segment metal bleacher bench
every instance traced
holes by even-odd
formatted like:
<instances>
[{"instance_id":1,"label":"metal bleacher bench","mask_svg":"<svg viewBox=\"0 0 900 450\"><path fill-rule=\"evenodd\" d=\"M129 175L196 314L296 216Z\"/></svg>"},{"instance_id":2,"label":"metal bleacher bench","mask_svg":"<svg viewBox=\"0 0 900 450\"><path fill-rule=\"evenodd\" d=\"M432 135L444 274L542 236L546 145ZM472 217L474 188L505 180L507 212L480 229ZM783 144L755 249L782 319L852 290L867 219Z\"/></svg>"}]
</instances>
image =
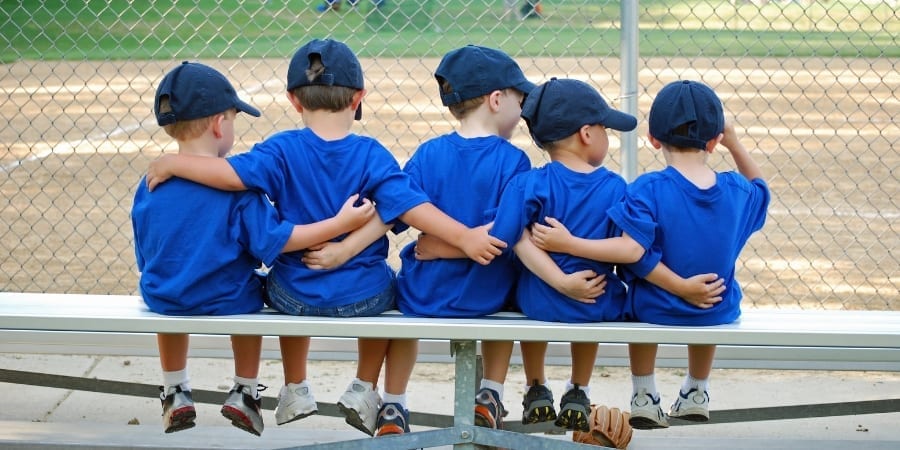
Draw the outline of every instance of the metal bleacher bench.
<instances>
[{"instance_id":1,"label":"metal bleacher bench","mask_svg":"<svg viewBox=\"0 0 900 450\"><path fill-rule=\"evenodd\" d=\"M692 344L715 344L723 346L716 359L731 361L731 365L753 367L752 360L764 360L777 369L787 361L809 361L808 368L900 371L900 311L745 310L739 321L728 325L701 327L660 326L641 323L604 323L566 324L535 321L514 313L502 313L476 319L451 319L406 317L394 312L374 317L334 318L283 315L268 309L256 314L228 316L163 316L150 312L138 296L0 292L0 352L27 353L38 347L51 347L54 353L90 354L104 344L107 354L155 354L154 332L166 332L216 336L239 334L273 336L296 335L328 339L369 338L418 338L425 342L449 343L455 366L454 415L441 426L400 436L313 444L309 448L333 449L434 447L452 445L456 448L469 449L478 445L494 445L512 448L585 448L579 444L508 430L489 430L473 426L473 412L476 384L477 342L485 340L546 340L561 343L584 341L623 346L628 343ZM140 337L140 346L135 341L106 339L95 341L77 338L108 334ZM28 383L11 371L3 370L3 382ZM895 400L888 408L890 412L900 411ZM68 345L50 345L64 340Z\"/></svg>"}]
</instances>

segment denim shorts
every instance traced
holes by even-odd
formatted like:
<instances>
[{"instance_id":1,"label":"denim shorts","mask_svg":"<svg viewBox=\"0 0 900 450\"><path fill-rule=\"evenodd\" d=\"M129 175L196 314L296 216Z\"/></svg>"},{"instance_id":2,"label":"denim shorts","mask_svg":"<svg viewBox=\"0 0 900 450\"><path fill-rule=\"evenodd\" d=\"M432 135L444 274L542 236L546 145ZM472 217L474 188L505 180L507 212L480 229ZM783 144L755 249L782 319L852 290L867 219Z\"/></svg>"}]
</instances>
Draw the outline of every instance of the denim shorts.
<instances>
[{"instance_id":1,"label":"denim shorts","mask_svg":"<svg viewBox=\"0 0 900 450\"><path fill-rule=\"evenodd\" d=\"M396 287L394 279L385 290L371 297L358 302L340 306L326 307L306 303L299 299L295 298L277 282L273 276L269 276L267 286L268 302L269 306L285 314L309 316L338 317L355 317L374 316L386 311L396 308Z\"/></svg>"}]
</instances>

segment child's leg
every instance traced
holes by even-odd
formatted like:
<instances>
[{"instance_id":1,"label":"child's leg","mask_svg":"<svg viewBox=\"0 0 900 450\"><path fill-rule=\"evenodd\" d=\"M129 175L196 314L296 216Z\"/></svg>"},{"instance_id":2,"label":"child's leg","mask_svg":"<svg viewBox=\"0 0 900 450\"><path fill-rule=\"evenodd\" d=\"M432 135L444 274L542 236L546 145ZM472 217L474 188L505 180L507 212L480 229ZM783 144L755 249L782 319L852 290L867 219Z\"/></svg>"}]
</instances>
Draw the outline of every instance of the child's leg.
<instances>
[{"instance_id":1,"label":"child's leg","mask_svg":"<svg viewBox=\"0 0 900 450\"><path fill-rule=\"evenodd\" d=\"M262 336L232 335L231 341L235 367L234 386L231 390L221 410L222 415L230 420L235 427L259 436L263 432L264 426L261 411L261 401L258 388L259 384L258 375L262 343Z\"/></svg>"},{"instance_id":2,"label":"child's leg","mask_svg":"<svg viewBox=\"0 0 900 450\"><path fill-rule=\"evenodd\" d=\"M655 382L655 361L658 348L658 344L629 344L629 354L633 388L633 394L631 400L631 417L629 421L633 428L642 429L667 428L668 423L660 406L660 399Z\"/></svg>"},{"instance_id":3,"label":"child's leg","mask_svg":"<svg viewBox=\"0 0 900 450\"><path fill-rule=\"evenodd\" d=\"M261 355L262 340L262 336L234 335L231 338L232 349L234 358L235 382L251 389L254 397L257 397L256 392L257 391L259 367Z\"/></svg>"},{"instance_id":4,"label":"child's leg","mask_svg":"<svg viewBox=\"0 0 900 450\"><path fill-rule=\"evenodd\" d=\"M589 384L598 349L598 343L573 342L569 345L572 361L572 370L571 379L567 382L566 391L560 402L560 411L556 422L557 426L578 431L589 431L588 419L590 414Z\"/></svg>"},{"instance_id":5,"label":"child's leg","mask_svg":"<svg viewBox=\"0 0 900 450\"><path fill-rule=\"evenodd\" d=\"M712 345L688 345L688 353L689 369L679 393L678 397L670 409L669 415L691 421L704 422L709 420L709 378L713 364L716 346Z\"/></svg>"},{"instance_id":6,"label":"child's leg","mask_svg":"<svg viewBox=\"0 0 900 450\"><path fill-rule=\"evenodd\" d=\"M389 403L387 395L401 395L404 397L402 402L393 402L400 403L406 409L406 402L405 395L410 378L416 362L418 351L418 340L414 339L395 339L390 341L387 351L385 366L385 387L384 385L385 398L384 402Z\"/></svg>"},{"instance_id":7,"label":"child's leg","mask_svg":"<svg viewBox=\"0 0 900 450\"><path fill-rule=\"evenodd\" d=\"M189 334L163 334L161 333L157 335L158 346L160 357L160 361L163 372L170 372L186 370L189 344Z\"/></svg>"},{"instance_id":8,"label":"child's leg","mask_svg":"<svg viewBox=\"0 0 900 450\"><path fill-rule=\"evenodd\" d=\"M535 383L540 384L546 384L545 367L545 358L548 342L528 341L521 341L520 345L523 361L523 367L526 379L526 385L531 385Z\"/></svg>"},{"instance_id":9,"label":"child's leg","mask_svg":"<svg viewBox=\"0 0 900 450\"><path fill-rule=\"evenodd\" d=\"M310 337L280 336L279 340L284 374L284 384L279 392L278 403L275 411L276 421L279 426L308 416L317 413L317 405L307 380L307 363L310 341Z\"/></svg>"},{"instance_id":10,"label":"child's leg","mask_svg":"<svg viewBox=\"0 0 900 450\"><path fill-rule=\"evenodd\" d=\"M283 368L285 385L292 384L299 384L307 379L307 364L310 341L310 337L286 336L281 336L279 339Z\"/></svg>"},{"instance_id":11,"label":"child's leg","mask_svg":"<svg viewBox=\"0 0 900 450\"><path fill-rule=\"evenodd\" d=\"M377 388L377 385L384 362L387 356L391 341L386 339L361 339L358 339L358 361L356 378L371 384L373 389Z\"/></svg>"},{"instance_id":12,"label":"child's leg","mask_svg":"<svg viewBox=\"0 0 900 450\"><path fill-rule=\"evenodd\" d=\"M689 376L699 380L708 380L713 365L716 348L716 345L688 345Z\"/></svg>"},{"instance_id":13,"label":"child's leg","mask_svg":"<svg viewBox=\"0 0 900 450\"><path fill-rule=\"evenodd\" d=\"M593 371L599 346L598 343L574 342L570 344L570 349L572 361L572 373L570 383L574 385L580 386L587 390Z\"/></svg>"},{"instance_id":14,"label":"child's leg","mask_svg":"<svg viewBox=\"0 0 900 450\"><path fill-rule=\"evenodd\" d=\"M481 345L483 369L483 377L480 383L480 389L476 395L475 416L475 425L495 429L501 427L503 418L506 414L502 403L504 388L504 383L508 373L509 365L514 343L510 341L483 341Z\"/></svg>"},{"instance_id":15,"label":"child's leg","mask_svg":"<svg viewBox=\"0 0 900 450\"><path fill-rule=\"evenodd\" d=\"M548 342L526 341L521 341L520 345L523 361L527 389L523 399L523 409L522 424L532 424L556 420L557 416L554 404L553 394L549 388L545 374L545 358Z\"/></svg>"},{"instance_id":16,"label":"child's leg","mask_svg":"<svg viewBox=\"0 0 900 450\"><path fill-rule=\"evenodd\" d=\"M408 411L406 393L407 386L417 359L418 347L418 340L412 339L394 339L389 342L385 363L385 378L383 402L376 423L376 436L381 436L406 433L410 431L408 423Z\"/></svg>"},{"instance_id":17,"label":"child's leg","mask_svg":"<svg viewBox=\"0 0 900 450\"><path fill-rule=\"evenodd\" d=\"M189 344L189 334L157 334L157 340L161 366L163 373L163 381L162 392L160 396L163 410L163 423L165 432L170 433L194 427L196 414L191 395L187 367L187 356Z\"/></svg>"}]
</instances>

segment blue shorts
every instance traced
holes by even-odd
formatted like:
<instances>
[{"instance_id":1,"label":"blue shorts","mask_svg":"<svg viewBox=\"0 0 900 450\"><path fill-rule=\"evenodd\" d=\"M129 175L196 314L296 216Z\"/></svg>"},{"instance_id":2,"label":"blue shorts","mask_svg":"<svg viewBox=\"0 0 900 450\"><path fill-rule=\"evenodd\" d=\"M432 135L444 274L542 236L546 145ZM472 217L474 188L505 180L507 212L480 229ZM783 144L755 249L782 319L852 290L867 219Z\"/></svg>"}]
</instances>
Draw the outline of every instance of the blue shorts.
<instances>
[{"instance_id":1,"label":"blue shorts","mask_svg":"<svg viewBox=\"0 0 900 450\"><path fill-rule=\"evenodd\" d=\"M292 297L290 293L277 283L274 276L269 276L267 284L268 305L282 313L293 315L336 317L355 317L374 316L389 310L396 309L396 282L392 280L391 284L386 289L372 297L358 302L340 306L328 307L306 303L299 299Z\"/></svg>"}]
</instances>

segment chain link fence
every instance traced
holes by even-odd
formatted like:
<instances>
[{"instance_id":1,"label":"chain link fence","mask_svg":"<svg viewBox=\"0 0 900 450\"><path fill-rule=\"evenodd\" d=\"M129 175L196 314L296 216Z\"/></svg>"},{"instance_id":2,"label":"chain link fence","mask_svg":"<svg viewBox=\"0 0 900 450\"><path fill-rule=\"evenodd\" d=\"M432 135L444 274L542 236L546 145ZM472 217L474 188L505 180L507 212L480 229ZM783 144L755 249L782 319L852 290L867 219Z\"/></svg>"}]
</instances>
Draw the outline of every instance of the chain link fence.
<instances>
[{"instance_id":1,"label":"chain link fence","mask_svg":"<svg viewBox=\"0 0 900 450\"><path fill-rule=\"evenodd\" d=\"M714 87L769 182L774 196L766 226L745 248L737 270L749 304L758 307L900 310L900 192L897 173L900 168L900 44L900 14L895 0L767 1L720 0L556 1L395 0L134 2L130 1L19 1L0 1L0 192L0 289L7 291L137 294L137 277L129 216L134 189L152 159L176 149L152 118L152 101L157 81L181 60L198 60L222 70L249 101L263 110L262 118L239 117L235 153L279 130L302 125L283 95L287 63L295 49L313 37L332 37L348 43L363 61L368 90L362 119L353 131L378 137L403 164L421 141L453 129L454 119L441 107L432 73L444 52L469 43L501 48L515 57L534 82L554 76L579 78L594 84L614 106L634 113L641 123L635 133L611 134L611 152L605 164L629 177L663 167L662 157L645 142L646 116L654 94L665 84L680 78L699 79ZM523 126L512 139L539 166L548 159L531 143ZM733 167L725 151L712 157L718 171ZM396 253L409 234L394 237L391 262L398 264Z\"/></svg>"}]
</instances>

